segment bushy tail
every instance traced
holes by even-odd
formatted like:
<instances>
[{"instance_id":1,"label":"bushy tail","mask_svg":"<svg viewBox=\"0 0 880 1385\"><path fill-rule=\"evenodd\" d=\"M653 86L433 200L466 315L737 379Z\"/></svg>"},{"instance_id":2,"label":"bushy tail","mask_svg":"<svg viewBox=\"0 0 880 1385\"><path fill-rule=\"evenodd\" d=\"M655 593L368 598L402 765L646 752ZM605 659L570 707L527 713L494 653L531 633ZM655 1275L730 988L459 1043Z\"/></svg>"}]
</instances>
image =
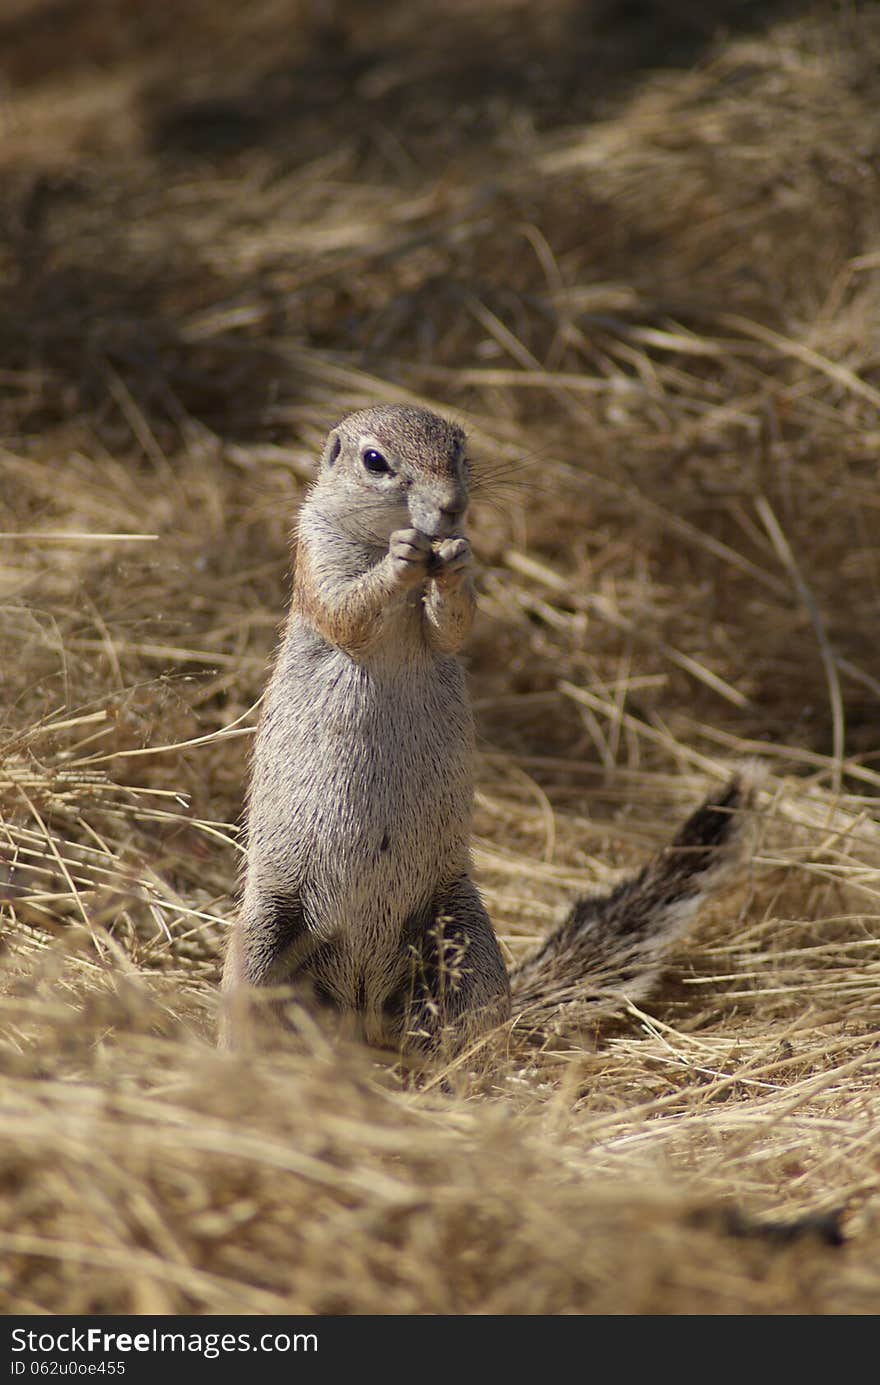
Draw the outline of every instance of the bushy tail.
<instances>
[{"instance_id":1,"label":"bushy tail","mask_svg":"<svg viewBox=\"0 0 880 1385\"><path fill-rule=\"evenodd\" d=\"M714 891L727 880L742 861L748 836L747 827L761 777L759 770L750 766L736 773L720 791L712 793L686 821L672 841L634 877L620 884L604 897L577 899L565 920L533 955L525 959L511 974L513 1013L522 1028L546 1031L594 1022L620 1010L626 999L637 1000L647 992L660 973L666 953Z\"/></svg>"}]
</instances>

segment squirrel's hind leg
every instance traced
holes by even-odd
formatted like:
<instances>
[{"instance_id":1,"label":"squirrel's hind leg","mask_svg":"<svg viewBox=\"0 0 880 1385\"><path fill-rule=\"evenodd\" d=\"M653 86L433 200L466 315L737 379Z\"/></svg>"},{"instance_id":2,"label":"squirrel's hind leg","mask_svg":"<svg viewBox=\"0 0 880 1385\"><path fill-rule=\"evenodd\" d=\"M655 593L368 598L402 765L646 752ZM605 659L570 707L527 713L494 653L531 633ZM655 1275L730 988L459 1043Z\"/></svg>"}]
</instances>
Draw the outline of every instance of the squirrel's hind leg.
<instances>
[{"instance_id":1,"label":"squirrel's hind leg","mask_svg":"<svg viewBox=\"0 0 880 1385\"><path fill-rule=\"evenodd\" d=\"M255 898L251 891L246 897L228 943L222 982L223 1004L220 1018L219 1041L221 1047L236 1047L244 1034L252 1026L254 1009L252 992L255 988L282 987L296 980L317 946L313 932L309 929L301 899L295 892L276 895L265 894ZM270 1010L283 1020L283 1003L279 1001L259 1009Z\"/></svg>"},{"instance_id":2,"label":"squirrel's hind leg","mask_svg":"<svg viewBox=\"0 0 880 1385\"><path fill-rule=\"evenodd\" d=\"M434 904L404 931L402 981L385 1002L385 1017L394 1040L402 1052L414 1055L455 1053L467 1044L505 1021L510 1014L510 988L506 967L490 920L476 888L468 876L462 876L435 898Z\"/></svg>"}]
</instances>

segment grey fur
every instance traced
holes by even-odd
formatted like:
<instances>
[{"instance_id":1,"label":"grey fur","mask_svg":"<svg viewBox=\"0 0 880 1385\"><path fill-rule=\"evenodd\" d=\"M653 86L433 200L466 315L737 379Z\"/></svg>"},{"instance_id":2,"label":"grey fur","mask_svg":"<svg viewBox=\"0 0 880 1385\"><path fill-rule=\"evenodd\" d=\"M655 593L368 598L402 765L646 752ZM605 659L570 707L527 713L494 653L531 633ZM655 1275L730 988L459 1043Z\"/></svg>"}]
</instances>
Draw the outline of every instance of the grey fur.
<instances>
[{"instance_id":1,"label":"grey fur","mask_svg":"<svg viewBox=\"0 0 880 1385\"><path fill-rule=\"evenodd\" d=\"M502 1023L512 1014L511 985L492 926L471 877L470 841L475 733L462 669L455 655L471 626L474 604L470 550L462 528L468 499L468 466L462 430L426 410L390 406L350 415L329 434L316 481L300 511L293 602L266 697L256 741L249 800L248 855L242 902L224 973L224 990L244 994L250 987L289 986L309 1003L323 1003L354 1017L367 1040L413 1053L459 1046ZM659 969L663 951L739 851L738 808L749 802L750 786L738 776L714 806L697 810L665 855L603 901L577 901L560 929L512 977L514 1014L539 1024L573 1001L644 989ZM226 1042L233 1042L240 1005L227 1005Z\"/></svg>"}]
</instances>

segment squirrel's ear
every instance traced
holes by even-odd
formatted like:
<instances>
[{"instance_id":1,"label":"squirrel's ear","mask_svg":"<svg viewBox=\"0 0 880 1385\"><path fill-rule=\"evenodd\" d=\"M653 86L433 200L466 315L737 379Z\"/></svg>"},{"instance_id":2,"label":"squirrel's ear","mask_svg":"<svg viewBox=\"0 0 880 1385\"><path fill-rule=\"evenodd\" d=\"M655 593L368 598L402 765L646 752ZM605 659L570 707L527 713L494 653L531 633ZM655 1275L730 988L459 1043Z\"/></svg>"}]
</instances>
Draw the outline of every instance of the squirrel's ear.
<instances>
[{"instance_id":1,"label":"squirrel's ear","mask_svg":"<svg viewBox=\"0 0 880 1385\"><path fill-rule=\"evenodd\" d=\"M334 431L329 434L322 458L322 467L331 468L333 467L339 456L342 444L338 433Z\"/></svg>"}]
</instances>

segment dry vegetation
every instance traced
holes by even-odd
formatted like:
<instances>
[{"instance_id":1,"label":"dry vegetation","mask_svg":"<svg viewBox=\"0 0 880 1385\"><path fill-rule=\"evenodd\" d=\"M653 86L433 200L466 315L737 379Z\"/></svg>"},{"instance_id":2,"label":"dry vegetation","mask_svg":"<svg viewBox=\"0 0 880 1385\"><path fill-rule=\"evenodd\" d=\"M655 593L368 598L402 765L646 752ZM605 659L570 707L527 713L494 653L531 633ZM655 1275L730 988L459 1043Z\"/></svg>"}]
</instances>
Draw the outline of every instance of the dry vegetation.
<instances>
[{"instance_id":1,"label":"dry vegetation","mask_svg":"<svg viewBox=\"0 0 880 1385\"><path fill-rule=\"evenodd\" d=\"M880 1306L880 1060L876 1043L880 965L878 406L880 402L880 16L872 5L677 4L658 7L570 0L413 3L197 0L143 7L126 0L7 0L0 23L4 81L0 159L0 688L0 1301L8 1313L865 1313ZM385 1062L311 1038L306 1050L230 1058L211 1047L220 954L234 899L249 733L286 593L288 531L322 432L347 408L402 397L429 401L466 421L484 472L471 526L483 569L481 620L468 659L482 736L476 831L479 878L511 957L542 933L566 895L631 870L737 756L756 755L770 770L749 873L677 950L658 994L602 1033L499 1060L489 1079L459 1068L414 1091ZM765 1226L818 1217L793 1239Z\"/></svg>"}]
</instances>

